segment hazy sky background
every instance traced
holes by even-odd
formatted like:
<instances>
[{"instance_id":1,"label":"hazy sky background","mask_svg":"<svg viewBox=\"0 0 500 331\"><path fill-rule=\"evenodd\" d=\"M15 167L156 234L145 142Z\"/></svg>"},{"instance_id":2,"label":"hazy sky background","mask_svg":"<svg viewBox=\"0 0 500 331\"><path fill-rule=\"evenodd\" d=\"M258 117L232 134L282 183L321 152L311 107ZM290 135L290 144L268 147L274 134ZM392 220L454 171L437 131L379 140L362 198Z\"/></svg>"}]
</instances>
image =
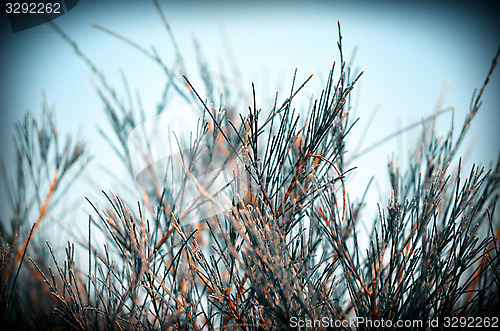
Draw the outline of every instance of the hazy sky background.
<instances>
[{"instance_id":1,"label":"hazy sky background","mask_svg":"<svg viewBox=\"0 0 500 331\"><path fill-rule=\"evenodd\" d=\"M446 2L438 5L433 2L385 1L376 5L368 2L349 3L345 1L277 2L179 2L169 1L162 6L186 61L189 77L198 77L192 37L196 36L212 70L219 71L219 62L229 60L224 39L226 34L242 75L239 85L251 92L251 82L255 82L260 107L269 107L277 89L283 97L289 92L293 71L298 68L298 82L312 74L316 75L303 93L306 99L314 93L317 97L334 60L339 61L336 43L338 39L337 21L341 22L345 55L348 60L357 46L353 69L365 72L355 91L356 115L361 118L353 130L351 139L354 147L362 134L368 128L364 146L429 115L434 111L443 87L448 86L442 107L454 105L456 128L462 123L469 108L473 88L481 86L500 43L498 8L486 2ZM50 105L55 104L60 133L73 132L86 140L94 158L85 177L98 181L100 187L82 186L81 201L84 206L83 196L99 196L99 190L112 188L112 180L98 166L103 164L120 174L125 172L115 167L116 159L97 131L98 125L108 129L102 106L91 81L91 71L66 43L47 24L13 34L3 13L0 26L2 37L0 70L1 156L11 166L13 125L28 110L39 116L43 90ZM135 50L109 35L90 27L90 23L96 23L119 33L147 48L154 44L166 63L172 63L174 54L159 15L151 1L88 1L82 0L74 9L54 21L75 41L86 55L100 68L111 83L121 88L119 69L123 69L133 90L139 92L145 109L153 110L163 88L164 78L160 68ZM471 127L467 143L475 142L471 160L487 164L497 157L500 150L499 137L500 75L498 67L486 91L483 105ZM355 185L364 186L372 175L379 174L379 185L386 185L386 164L393 152L404 159L412 141L410 133L393 140L359 160ZM8 219L2 186L1 201L2 219ZM450 124L450 114L445 114L442 123ZM447 126L439 129L445 135Z\"/></svg>"}]
</instances>

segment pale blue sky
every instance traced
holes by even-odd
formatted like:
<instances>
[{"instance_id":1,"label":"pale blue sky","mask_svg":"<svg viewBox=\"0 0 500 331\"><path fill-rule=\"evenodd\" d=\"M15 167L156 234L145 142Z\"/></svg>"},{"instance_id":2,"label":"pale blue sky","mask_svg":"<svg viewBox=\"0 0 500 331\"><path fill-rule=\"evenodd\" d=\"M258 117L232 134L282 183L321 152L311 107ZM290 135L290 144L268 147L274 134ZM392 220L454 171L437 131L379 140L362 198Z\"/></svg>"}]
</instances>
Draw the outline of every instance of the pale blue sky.
<instances>
[{"instance_id":1,"label":"pale blue sky","mask_svg":"<svg viewBox=\"0 0 500 331\"><path fill-rule=\"evenodd\" d=\"M197 76L192 35L196 36L212 68L219 69L218 62L227 58L222 29L227 35L242 74L240 85L250 92L253 81L265 108L277 89L284 95L288 92L294 70L298 67L298 81L303 80L311 74L315 75L304 94L304 98L318 92L334 60L338 61L337 42L337 21L341 21L345 54L348 60L356 46L355 67L365 71L355 92L359 122L352 133L353 147L365 129L375 108L380 107L368 129L365 145L432 113L442 89L447 84L448 90L443 106L455 105L456 127L462 123L469 106L473 90L482 84L500 42L499 23L494 16L494 7L459 2L436 5L431 2L414 6L411 2L386 1L374 6L365 1L353 4L343 1L331 2L216 2L208 5L200 1L189 4L163 4L163 8L181 48L193 82ZM102 187L82 187L82 196L99 196L100 189L113 188L112 181L97 165L105 164L114 168L116 160L97 132L97 125L105 119L102 106L91 82L91 72L64 41L46 25L13 34L2 15L1 86L1 155L10 164L12 126L28 110L40 115L41 91L45 91L49 104L55 104L60 131L77 132L88 141L94 160L89 169ZM138 90L146 109L153 109L162 92L163 76L158 67L135 50L110 36L90 27L90 23L96 23L119 33L147 48L154 44L167 63L171 63L174 54L153 4L147 1L135 2L128 1L90 2L82 0L75 8L55 21L80 47L87 56L100 68L111 83L121 86L117 69L122 68L128 77L131 87ZM483 105L472 125L467 142L476 141L471 159L487 163L496 158L500 149L499 138L500 75L497 69L486 92ZM379 174L381 183L386 179L385 166L393 150L404 155L411 140L410 135L406 135L359 160L355 185L365 185L373 174ZM445 123L449 123L449 115L444 115ZM1 197L4 206L3 187Z\"/></svg>"}]
</instances>

